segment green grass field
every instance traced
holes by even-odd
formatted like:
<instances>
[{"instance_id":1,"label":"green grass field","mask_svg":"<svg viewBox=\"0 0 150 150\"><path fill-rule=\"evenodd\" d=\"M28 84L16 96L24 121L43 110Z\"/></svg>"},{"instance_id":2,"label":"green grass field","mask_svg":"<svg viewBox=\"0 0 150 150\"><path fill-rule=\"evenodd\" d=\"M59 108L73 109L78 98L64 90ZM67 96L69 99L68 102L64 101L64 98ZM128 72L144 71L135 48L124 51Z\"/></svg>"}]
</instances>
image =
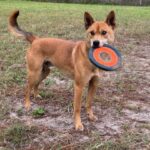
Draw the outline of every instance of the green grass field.
<instances>
[{"instance_id":1,"label":"green grass field","mask_svg":"<svg viewBox=\"0 0 150 150\"><path fill-rule=\"evenodd\" d=\"M110 150L131 150L133 149L146 150L150 149L150 113L149 109L150 91L150 73L149 45L150 33L150 7L117 6L109 5L97 5L44 3L37 2L8 0L10 1L0 1L0 148L8 150L15 149L21 150L56 149L63 149ZM33 103L31 112L26 112L23 106L24 94L24 86L26 82L25 55L26 50L30 45L22 39L17 38L10 34L7 27L8 23L8 17L12 11L18 9L21 11L18 20L21 27L27 31L31 31L36 35L42 37L55 37L76 40L80 40L85 38L85 33L83 17L84 12L88 10L96 20L104 20L110 10L114 10L116 13L117 24L115 46L119 48L123 57L123 66L121 70L116 72L103 72L95 98L94 108L99 120L95 124L88 121L84 113L84 104L83 107L83 114L82 118L85 126L85 131L77 133L74 129L72 119L72 101L69 101L73 98L72 81L63 76L57 69L53 69L51 76L46 79L40 87L41 91L42 100L35 100L32 98ZM39 110L42 110L42 116L39 115Z\"/></svg>"}]
</instances>

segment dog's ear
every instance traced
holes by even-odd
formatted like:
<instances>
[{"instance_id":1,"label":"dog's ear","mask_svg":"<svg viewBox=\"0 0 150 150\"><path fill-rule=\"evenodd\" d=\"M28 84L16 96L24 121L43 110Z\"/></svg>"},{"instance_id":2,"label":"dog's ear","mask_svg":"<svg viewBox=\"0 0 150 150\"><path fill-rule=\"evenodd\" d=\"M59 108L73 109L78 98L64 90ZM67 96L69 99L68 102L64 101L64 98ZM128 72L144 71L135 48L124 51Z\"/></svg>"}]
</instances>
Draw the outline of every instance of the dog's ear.
<instances>
[{"instance_id":1,"label":"dog's ear","mask_svg":"<svg viewBox=\"0 0 150 150\"><path fill-rule=\"evenodd\" d=\"M94 20L91 15L87 12L84 13L84 17L85 29L87 30L94 22Z\"/></svg>"},{"instance_id":2,"label":"dog's ear","mask_svg":"<svg viewBox=\"0 0 150 150\"><path fill-rule=\"evenodd\" d=\"M115 20L116 22L115 16L115 12L113 11L111 11L108 15L105 22L110 26L113 28L111 29L115 29L116 25Z\"/></svg>"}]
</instances>

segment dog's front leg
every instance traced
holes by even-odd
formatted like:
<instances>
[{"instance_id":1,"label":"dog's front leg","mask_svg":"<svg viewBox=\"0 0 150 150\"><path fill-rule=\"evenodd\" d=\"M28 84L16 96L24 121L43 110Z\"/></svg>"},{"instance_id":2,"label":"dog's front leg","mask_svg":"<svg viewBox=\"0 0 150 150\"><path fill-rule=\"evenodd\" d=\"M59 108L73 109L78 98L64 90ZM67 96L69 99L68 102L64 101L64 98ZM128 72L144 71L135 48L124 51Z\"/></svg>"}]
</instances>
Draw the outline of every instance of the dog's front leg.
<instances>
[{"instance_id":1,"label":"dog's front leg","mask_svg":"<svg viewBox=\"0 0 150 150\"><path fill-rule=\"evenodd\" d=\"M89 119L93 121L97 120L97 117L93 114L92 107L92 103L93 97L95 93L98 81L98 77L96 76L94 76L89 82L88 92L86 106L87 112Z\"/></svg>"},{"instance_id":2,"label":"dog's front leg","mask_svg":"<svg viewBox=\"0 0 150 150\"><path fill-rule=\"evenodd\" d=\"M80 130L83 131L84 129L83 125L82 124L80 114L81 108L81 104L82 94L83 88L84 86L80 84L75 83L74 88L74 118L75 128L76 130Z\"/></svg>"}]
</instances>

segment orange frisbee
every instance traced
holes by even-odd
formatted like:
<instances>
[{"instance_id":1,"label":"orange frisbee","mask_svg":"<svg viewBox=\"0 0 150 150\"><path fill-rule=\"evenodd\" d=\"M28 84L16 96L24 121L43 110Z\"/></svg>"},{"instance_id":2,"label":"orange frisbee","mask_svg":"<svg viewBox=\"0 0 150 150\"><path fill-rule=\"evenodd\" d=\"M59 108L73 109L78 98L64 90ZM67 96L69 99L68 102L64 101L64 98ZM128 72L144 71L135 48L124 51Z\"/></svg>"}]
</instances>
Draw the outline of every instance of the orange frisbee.
<instances>
[{"instance_id":1,"label":"orange frisbee","mask_svg":"<svg viewBox=\"0 0 150 150\"><path fill-rule=\"evenodd\" d=\"M101 69L107 70L108 71L112 71L118 69L121 65L121 55L119 51L115 48L107 44L106 43L103 47L95 48L91 48L89 51L89 58L92 63L97 67Z\"/></svg>"}]
</instances>

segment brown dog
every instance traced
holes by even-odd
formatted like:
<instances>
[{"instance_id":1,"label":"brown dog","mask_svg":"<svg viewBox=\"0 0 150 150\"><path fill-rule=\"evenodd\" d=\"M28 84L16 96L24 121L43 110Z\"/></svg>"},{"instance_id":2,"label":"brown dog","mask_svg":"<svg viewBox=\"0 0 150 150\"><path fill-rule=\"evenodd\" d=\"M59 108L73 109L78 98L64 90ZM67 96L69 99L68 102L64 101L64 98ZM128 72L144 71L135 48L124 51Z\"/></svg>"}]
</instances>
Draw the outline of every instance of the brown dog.
<instances>
[{"instance_id":1,"label":"brown dog","mask_svg":"<svg viewBox=\"0 0 150 150\"><path fill-rule=\"evenodd\" d=\"M19 11L14 11L11 15L9 19L9 30L17 36L21 36L25 37L27 41L31 42L31 47L27 50L26 56L28 76L28 82L26 87L25 102L25 106L28 110L30 107L30 94L33 88L35 98L38 94L38 87L41 81L47 77L50 72L50 67L51 65L55 66L61 70L67 72L74 81L74 118L75 126L76 130L83 130L84 128L82 124L80 116L81 104L82 92L87 83L89 85L88 90L87 101L86 106L89 119L93 120L97 119L92 110L91 105L94 93L95 93L99 73L99 69L94 66L89 60L88 55L89 48L92 46L96 46L98 47L110 41L114 41L115 16L114 11L111 11L108 15L105 21L98 22L93 20L93 19L89 13L85 12L84 16L85 26L87 34L87 40L83 41L76 42L54 38L41 38L37 37L30 33L23 30L19 27L17 22L17 18L19 14Z\"/></svg>"}]
</instances>

